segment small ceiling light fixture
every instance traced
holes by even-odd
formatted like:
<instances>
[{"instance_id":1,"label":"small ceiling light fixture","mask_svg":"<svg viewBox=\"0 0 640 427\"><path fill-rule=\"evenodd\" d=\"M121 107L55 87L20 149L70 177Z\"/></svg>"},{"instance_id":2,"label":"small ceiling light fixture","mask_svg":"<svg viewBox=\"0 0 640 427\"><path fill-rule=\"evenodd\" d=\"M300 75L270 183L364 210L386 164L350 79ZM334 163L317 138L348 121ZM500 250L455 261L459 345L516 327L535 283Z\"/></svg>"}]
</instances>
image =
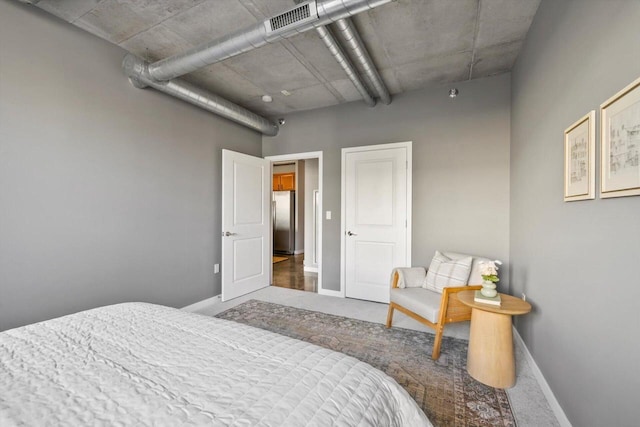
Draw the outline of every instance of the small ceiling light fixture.
<instances>
[{"instance_id":1,"label":"small ceiling light fixture","mask_svg":"<svg viewBox=\"0 0 640 427\"><path fill-rule=\"evenodd\" d=\"M458 89L456 88L451 88L449 91L449 97L453 99L454 98L456 98L459 93Z\"/></svg>"},{"instance_id":2,"label":"small ceiling light fixture","mask_svg":"<svg viewBox=\"0 0 640 427\"><path fill-rule=\"evenodd\" d=\"M285 119L283 118L282 118L278 119L279 126L280 125L284 125L285 123Z\"/></svg>"},{"instance_id":3,"label":"small ceiling light fixture","mask_svg":"<svg viewBox=\"0 0 640 427\"><path fill-rule=\"evenodd\" d=\"M282 90L281 93L285 96L290 96L291 94L292 93L286 90Z\"/></svg>"},{"instance_id":4,"label":"small ceiling light fixture","mask_svg":"<svg viewBox=\"0 0 640 427\"><path fill-rule=\"evenodd\" d=\"M273 99L270 95L263 95L262 97L262 101L266 103L270 103L274 100Z\"/></svg>"}]
</instances>

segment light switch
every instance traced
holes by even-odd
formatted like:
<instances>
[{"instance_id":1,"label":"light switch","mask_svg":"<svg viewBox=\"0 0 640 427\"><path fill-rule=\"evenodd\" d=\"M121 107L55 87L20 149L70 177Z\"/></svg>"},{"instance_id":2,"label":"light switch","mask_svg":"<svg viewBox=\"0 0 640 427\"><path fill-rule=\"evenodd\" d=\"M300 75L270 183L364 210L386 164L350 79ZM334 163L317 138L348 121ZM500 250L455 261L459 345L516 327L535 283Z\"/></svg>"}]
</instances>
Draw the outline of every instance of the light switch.
<instances>
[{"instance_id":1,"label":"light switch","mask_svg":"<svg viewBox=\"0 0 640 427\"><path fill-rule=\"evenodd\" d=\"M331 220L331 211L326 211L326 218L327 220Z\"/></svg>"},{"instance_id":2,"label":"light switch","mask_svg":"<svg viewBox=\"0 0 640 427\"><path fill-rule=\"evenodd\" d=\"M219 272L220 268L219 264L214 264L214 274L220 273Z\"/></svg>"}]
</instances>

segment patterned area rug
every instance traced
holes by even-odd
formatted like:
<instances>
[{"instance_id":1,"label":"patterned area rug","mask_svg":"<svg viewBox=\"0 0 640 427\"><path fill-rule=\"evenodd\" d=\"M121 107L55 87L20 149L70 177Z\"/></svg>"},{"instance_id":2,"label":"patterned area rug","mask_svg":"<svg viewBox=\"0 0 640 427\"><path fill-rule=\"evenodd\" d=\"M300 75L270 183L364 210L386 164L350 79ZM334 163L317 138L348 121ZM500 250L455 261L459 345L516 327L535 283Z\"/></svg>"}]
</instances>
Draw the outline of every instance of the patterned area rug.
<instances>
[{"instance_id":1,"label":"patterned area rug","mask_svg":"<svg viewBox=\"0 0 640 427\"><path fill-rule=\"evenodd\" d=\"M384 325L254 300L250 300L215 316L235 321L289 336L346 354L366 362L393 377L415 400L435 426L516 426L515 421L505 391L488 387L472 379L466 371L467 341L444 337L440 359L435 363L430 357L434 335L428 333L399 328L386 329Z\"/></svg>"}]
</instances>

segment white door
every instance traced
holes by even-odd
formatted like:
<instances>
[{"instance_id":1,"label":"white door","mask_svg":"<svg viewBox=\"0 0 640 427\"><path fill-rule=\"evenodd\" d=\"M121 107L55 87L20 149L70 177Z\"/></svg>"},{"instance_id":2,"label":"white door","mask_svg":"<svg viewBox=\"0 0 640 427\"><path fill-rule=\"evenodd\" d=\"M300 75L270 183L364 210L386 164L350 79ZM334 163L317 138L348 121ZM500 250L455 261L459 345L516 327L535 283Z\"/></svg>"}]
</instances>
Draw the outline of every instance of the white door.
<instances>
[{"instance_id":1,"label":"white door","mask_svg":"<svg viewBox=\"0 0 640 427\"><path fill-rule=\"evenodd\" d=\"M408 171L408 152L410 145L391 148L366 147L361 151L346 148L343 154L344 164L343 186L344 196L344 280L347 297L388 303L390 274L394 267L408 266L410 264L409 231L410 177Z\"/></svg>"},{"instance_id":2,"label":"white door","mask_svg":"<svg viewBox=\"0 0 640 427\"><path fill-rule=\"evenodd\" d=\"M263 287L269 286L271 261L270 256L270 227L269 210L271 205L269 197L271 189L270 164L267 160L223 149L222 157L222 300L225 301L254 291Z\"/></svg>"}]
</instances>

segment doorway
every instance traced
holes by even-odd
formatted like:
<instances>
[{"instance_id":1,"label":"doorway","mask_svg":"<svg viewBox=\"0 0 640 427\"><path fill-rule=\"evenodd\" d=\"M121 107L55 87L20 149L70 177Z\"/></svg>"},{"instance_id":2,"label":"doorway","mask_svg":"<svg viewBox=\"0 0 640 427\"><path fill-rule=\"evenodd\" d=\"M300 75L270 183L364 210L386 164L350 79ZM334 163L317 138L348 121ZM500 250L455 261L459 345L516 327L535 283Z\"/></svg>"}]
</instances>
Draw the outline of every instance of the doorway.
<instances>
[{"instance_id":1,"label":"doorway","mask_svg":"<svg viewBox=\"0 0 640 427\"><path fill-rule=\"evenodd\" d=\"M314 152L266 157L271 163L273 189L271 198L272 208L272 272L271 285L305 291L322 293L321 248L322 225L321 221L322 167L322 152Z\"/></svg>"}]
</instances>

